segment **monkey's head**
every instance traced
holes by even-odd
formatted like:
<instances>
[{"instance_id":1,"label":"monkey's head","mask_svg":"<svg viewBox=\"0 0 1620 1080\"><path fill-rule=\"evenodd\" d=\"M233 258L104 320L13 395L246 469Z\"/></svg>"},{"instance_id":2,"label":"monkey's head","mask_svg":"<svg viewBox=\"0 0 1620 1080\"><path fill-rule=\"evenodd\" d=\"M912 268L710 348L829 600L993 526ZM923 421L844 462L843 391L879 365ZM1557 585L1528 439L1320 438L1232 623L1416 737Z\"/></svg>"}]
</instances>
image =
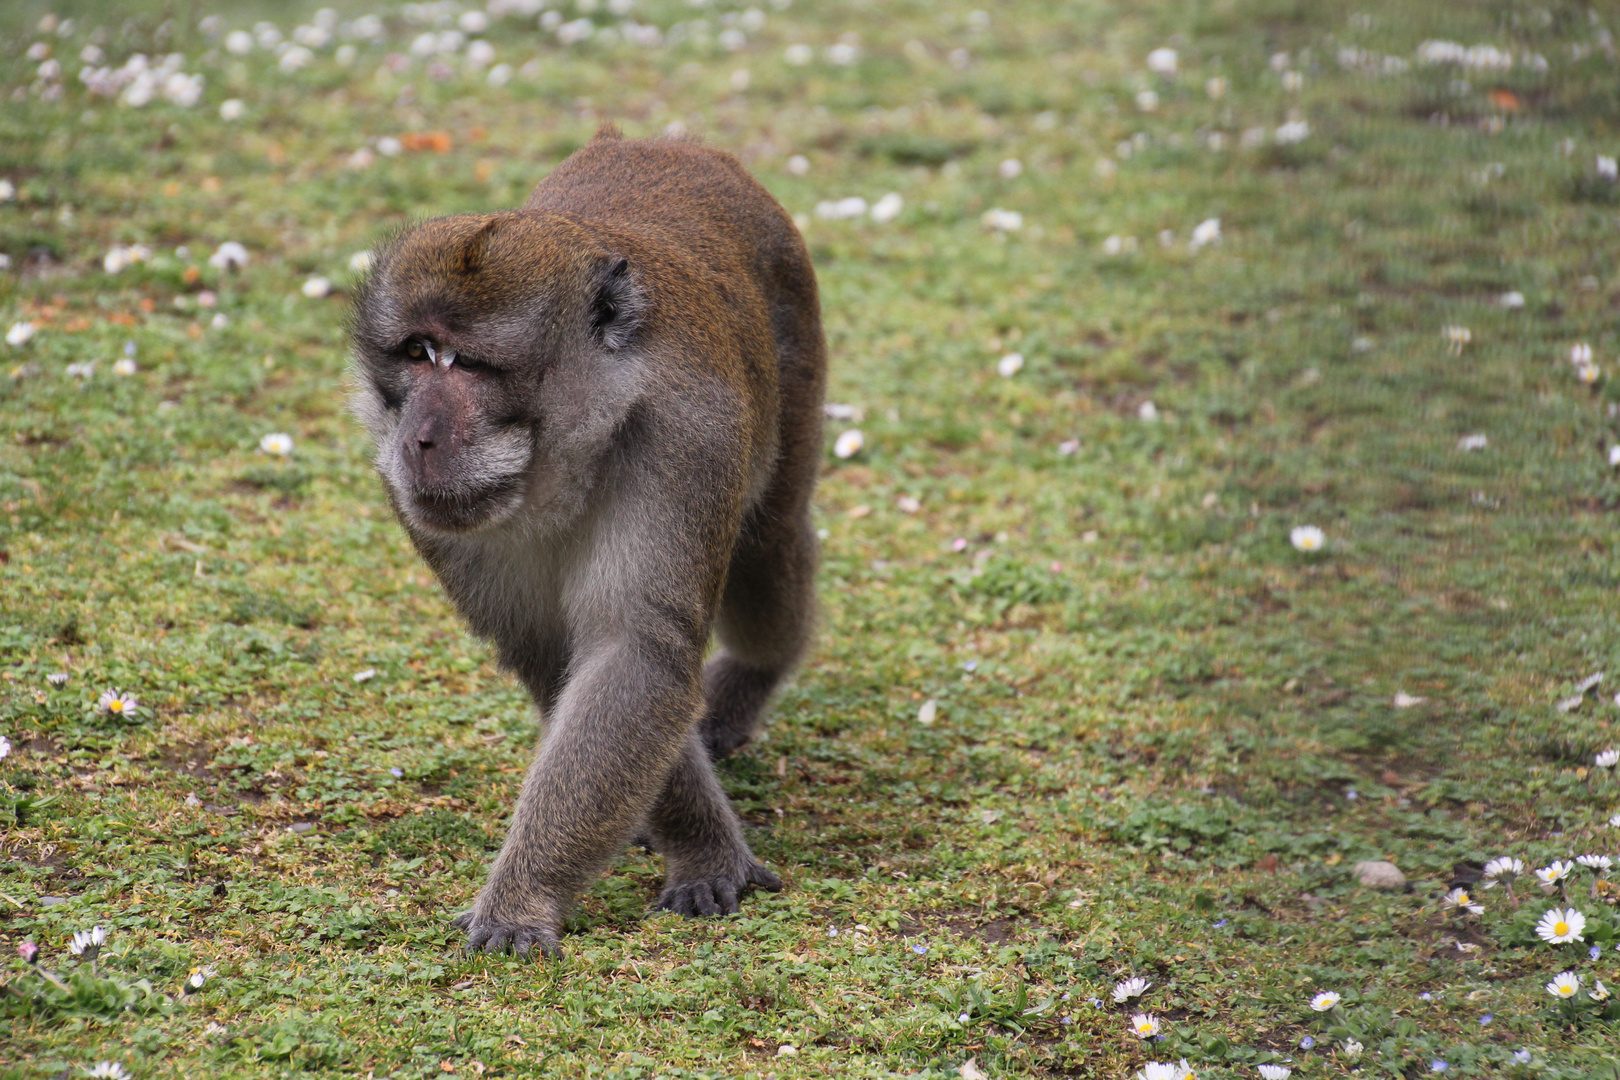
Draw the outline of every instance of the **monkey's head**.
<instances>
[{"instance_id":1,"label":"monkey's head","mask_svg":"<svg viewBox=\"0 0 1620 1080\"><path fill-rule=\"evenodd\" d=\"M414 528L431 533L464 533L498 525L518 512L531 490L537 451L547 437L546 380L574 381L581 369L629 345L642 321L645 299L625 259L611 252L570 221L553 215L519 211L443 218L417 225L382 246L356 298L350 325L355 391L350 404L375 439L377 467L401 516Z\"/></svg>"}]
</instances>

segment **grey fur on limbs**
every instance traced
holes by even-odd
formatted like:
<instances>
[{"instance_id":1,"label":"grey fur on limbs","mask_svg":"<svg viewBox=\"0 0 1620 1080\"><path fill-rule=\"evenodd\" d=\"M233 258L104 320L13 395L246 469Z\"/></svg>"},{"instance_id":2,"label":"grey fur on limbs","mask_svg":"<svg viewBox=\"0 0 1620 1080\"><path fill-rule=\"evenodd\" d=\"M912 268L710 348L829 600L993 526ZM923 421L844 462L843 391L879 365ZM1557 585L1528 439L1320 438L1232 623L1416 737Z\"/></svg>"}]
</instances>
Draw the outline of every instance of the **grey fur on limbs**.
<instances>
[{"instance_id":1,"label":"grey fur on limbs","mask_svg":"<svg viewBox=\"0 0 1620 1080\"><path fill-rule=\"evenodd\" d=\"M692 917L733 913L749 888L781 889L781 880L754 857L712 764L751 740L774 691L804 655L812 633L817 553L809 506L821 457L825 354L815 280L803 243L782 209L729 156L680 140L629 141L608 130L550 174L522 210L438 219L412 227L382 247L353 307L354 408L376 443L376 464L396 513L473 632L495 643L501 664L527 686L543 718L544 734L521 786L504 843L471 909L455 918L473 950L555 953L568 909L632 837L642 837L665 857L666 882L656 906ZM722 648L704 667L711 632Z\"/></svg>"}]
</instances>

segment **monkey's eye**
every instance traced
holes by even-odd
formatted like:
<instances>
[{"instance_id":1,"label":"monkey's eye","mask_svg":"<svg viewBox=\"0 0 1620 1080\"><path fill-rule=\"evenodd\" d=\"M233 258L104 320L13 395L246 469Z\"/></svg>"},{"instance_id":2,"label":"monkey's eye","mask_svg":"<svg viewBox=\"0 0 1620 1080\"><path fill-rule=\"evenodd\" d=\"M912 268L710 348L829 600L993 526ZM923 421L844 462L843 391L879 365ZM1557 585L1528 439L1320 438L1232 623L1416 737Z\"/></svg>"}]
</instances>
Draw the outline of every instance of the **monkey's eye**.
<instances>
[{"instance_id":1,"label":"monkey's eye","mask_svg":"<svg viewBox=\"0 0 1620 1080\"><path fill-rule=\"evenodd\" d=\"M421 360L426 354L425 346L423 342L417 339L413 339L406 345L406 352L409 358L413 360Z\"/></svg>"}]
</instances>

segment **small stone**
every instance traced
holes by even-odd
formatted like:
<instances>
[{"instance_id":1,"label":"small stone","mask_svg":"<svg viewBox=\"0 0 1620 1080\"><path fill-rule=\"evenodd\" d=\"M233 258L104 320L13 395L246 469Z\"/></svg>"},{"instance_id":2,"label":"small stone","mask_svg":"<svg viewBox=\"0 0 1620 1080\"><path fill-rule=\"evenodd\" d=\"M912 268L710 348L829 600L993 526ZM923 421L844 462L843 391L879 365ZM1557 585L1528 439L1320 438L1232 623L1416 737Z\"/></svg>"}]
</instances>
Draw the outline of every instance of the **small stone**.
<instances>
[{"instance_id":1,"label":"small stone","mask_svg":"<svg viewBox=\"0 0 1620 1080\"><path fill-rule=\"evenodd\" d=\"M65 897L53 896L42 896L37 899L41 907L47 907L60 905L68 903L69 899Z\"/></svg>"},{"instance_id":2,"label":"small stone","mask_svg":"<svg viewBox=\"0 0 1620 1080\"><path fill-rule=\"evenodd\" d=\"M1393 863L1386 861L1363 861L1355 864L1353 869L1359 883L1365 887L1388 890L1403 889L1407 883L1405 876Z\"/></svg>"},{"instance_id":3,"label":"small stone","mask_svg":"<svg viewBox=\"0 0 1620 1080\"><path fill-rule=\"evenodd\" d=\"M310 822L294 822L289 828L293 833L302 834L307 833L314 829L314 824Z\"/></svg>"}]
</instances>

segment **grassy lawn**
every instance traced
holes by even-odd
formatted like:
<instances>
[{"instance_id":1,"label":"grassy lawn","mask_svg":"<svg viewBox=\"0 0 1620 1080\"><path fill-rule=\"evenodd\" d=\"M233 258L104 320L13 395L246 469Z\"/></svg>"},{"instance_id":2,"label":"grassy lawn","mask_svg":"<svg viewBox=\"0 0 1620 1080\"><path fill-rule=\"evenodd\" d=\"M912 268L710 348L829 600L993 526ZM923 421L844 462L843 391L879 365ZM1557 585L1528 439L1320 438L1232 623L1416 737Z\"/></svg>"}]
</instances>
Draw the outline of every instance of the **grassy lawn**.
<instances>
[{"instance_id":1,"label":"grassy lawn","mask_svg":"<svg viewBox=\"0 0 1620 1080\"><path fill-rule=\"evenodd\" d=\"M77 1077L110 1060L135 1077L1123 1077L1184 1057L1200 1077L1426 1076L1609 1077L1620 1071L1619 1004L1591 999L1600 979L1620 991L1620 890L1583 865L1546 893L1533 869L1617 849L1620 783L1595 757L1616 744L1620 355L1620 71L1601 5L1292 0L946 3L651 1L506 6L455 41L461 5L260 5L34 3L0 7L0 330L0 514L0 969L0 1076ZM607 118L637 136L683 129L738 155L799 221L817 263L832 354L819 644L757 743L722 766L755 850L788 884L721 921L648 914L663 874L658 856L630 850L582 901L557 964L465 956L448 920L479 888L538 732L527 698L465 631L391 515L345 401L344 317L354 255L409 218L512 205ZM1565 901L1585 918L1581 941L1543 942L1535 924ZM1526 866L1514 887L1482 888L1484 863L1511 854ZM1398 865L1405 889L1365 888L1356 863ZM73 933L100 925L108 938L94 961L69 953ZM1583 980L1567 1001L1544 988L1561 971ZM123 716L97 703L115 689L137 701ZM1116 1004L1115 984L1133 976L1152 985ZM848 428L865 437L852 457L832 452ZM1300 526L1322 530L1319 550L1295 549Z\"/></svg>"}]
</instances>

